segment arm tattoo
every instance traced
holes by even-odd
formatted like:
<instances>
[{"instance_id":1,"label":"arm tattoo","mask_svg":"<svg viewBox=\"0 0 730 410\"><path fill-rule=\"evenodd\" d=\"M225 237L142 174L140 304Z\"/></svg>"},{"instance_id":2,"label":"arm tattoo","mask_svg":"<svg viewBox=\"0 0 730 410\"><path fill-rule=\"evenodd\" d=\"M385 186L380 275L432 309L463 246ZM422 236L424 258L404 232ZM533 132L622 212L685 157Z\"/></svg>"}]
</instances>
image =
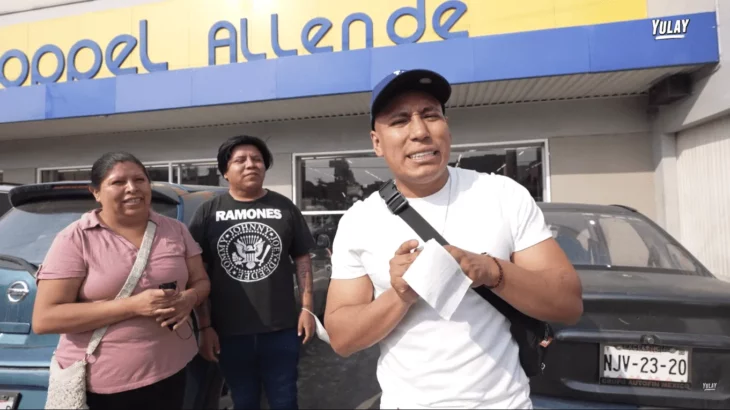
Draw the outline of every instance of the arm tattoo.
<instances>
[{"instance_id":1,"label":"arm tattoo","mask_svg":"<svg viewBox=\"0 0 730 410\"><path fill-rule=\"evenodd\" d=\"M309 254L306 254L295 259L298 284L302 302L302 306L311 310L313 303L312 297L313 277L311 263L311 259Z\"/></svg>"}]
</instances>

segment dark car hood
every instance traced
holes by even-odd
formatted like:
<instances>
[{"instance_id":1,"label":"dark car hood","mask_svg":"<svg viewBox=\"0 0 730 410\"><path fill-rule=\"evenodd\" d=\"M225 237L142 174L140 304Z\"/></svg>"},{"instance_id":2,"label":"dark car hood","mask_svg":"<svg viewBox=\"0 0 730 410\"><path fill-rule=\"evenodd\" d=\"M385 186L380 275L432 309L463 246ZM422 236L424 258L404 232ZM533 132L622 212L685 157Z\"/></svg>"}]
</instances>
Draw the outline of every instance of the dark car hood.
<instances>
[{"instance_id":1,"label":"dark car hood","mask_svg":"<svg viewBox=\"0 0 730 410\"><path fill-rule=\"evenodd\" d=\"M640 297L666 299L678 299L689 300L706 303L719 302L724 304L730 302L730 283L711 277L694 276L681 274L659 273L625 270L605 270L583 269L577 268L582 282L584 298L599 298L611 295L624 295L628 297Z\"/></svg>"}]
</instances>

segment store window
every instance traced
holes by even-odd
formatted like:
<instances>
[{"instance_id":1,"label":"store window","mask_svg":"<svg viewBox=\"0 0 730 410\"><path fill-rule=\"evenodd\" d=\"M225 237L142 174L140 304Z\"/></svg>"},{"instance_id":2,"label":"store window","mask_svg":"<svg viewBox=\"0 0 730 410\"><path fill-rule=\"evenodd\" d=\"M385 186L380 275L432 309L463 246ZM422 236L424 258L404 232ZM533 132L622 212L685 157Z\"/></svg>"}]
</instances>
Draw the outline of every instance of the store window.
<instances>
[{"instance_id":1,"label":"store window","mask_svg":"<svg viewBox=\"0 0 730 410\"><path fill-rule=\"evenodd\" d=\"M296 173L295 200L305 217L315 239L319 242L321 248L325 243L330 250L336 234L337 226L341 217L356 201L367 197L378 190L382 184L392 177L383 159L370 152L361 153L304 155L295 155ZM452 148L449 164L456 167L508 176L526 187L536 201L545 201L545 185L544 144L539 142L516 145L500 145L456 146Z\"/></svg>"},{"instance_id":2,"label":"store window","mask_svg":"<svg viewBox=\"0 0 730 410\"><path fill-rule=\"evenodd\" d=\"M41 170L41 175L40 182L49 182L72 181L86 181L91 179L91 169L81 168L79 169L68 169L46 170Z\"/></svg>"},{"instance_id":3,"label":"store window","mask_svg":"<svg viewBox=\"0 0 730 410\"><path fill-rule=\"evenodd\" d=\"M215 161L210 163L200 163L182 164L178 165L177 175L179 176L179 183L192 185L225 186L225 181L219 174L217 164Z\"/></svg>"},{"instance_id":4,"label":"store window","mask_svg":"<svg viewBox=\"0 0 730 410\"><path fill-rule=\"evenodd\" d=\"M153 181L166 182L170 182L170 175L171 177L170 167L167 165L155 165L151 166L149 165L146 167L150 178Z\"/></svg>"},{"instance_id":5,"label":"store window","mask_svg":"<svg viewBox=\"0 0 730 410\"><path fill-rule=\"evenodd\" d=\"M164 162L144 163L152 181L165 182L194 185L225 186L225 181L218 175L217 164L214 160L202 160L204 161L186 162ZM49 182L90 180L91 176L91 166L86 166L82 167L73 167L49 169L39 169L39 182Z\"/></svg>"}]
</instances>

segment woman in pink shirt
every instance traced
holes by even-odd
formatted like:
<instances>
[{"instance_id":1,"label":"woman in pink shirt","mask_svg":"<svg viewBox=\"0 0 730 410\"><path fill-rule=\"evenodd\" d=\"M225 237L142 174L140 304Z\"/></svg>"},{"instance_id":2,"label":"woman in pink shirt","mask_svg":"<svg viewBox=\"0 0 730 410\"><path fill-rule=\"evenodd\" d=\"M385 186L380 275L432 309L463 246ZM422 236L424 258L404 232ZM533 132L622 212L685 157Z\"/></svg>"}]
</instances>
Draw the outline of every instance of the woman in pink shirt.
<instances>
[{"instance_id":1,"label":"woman in pink shirt","mask_svg":"<svg viewBox=\"0 0 730 410\"><path fill-rule=\"evenodd\" d=\"M197 343L188 319L193 308L206 299L210 286L201 257L201 250L182 222L160 215L151 209L151 187L148 173L140 161L130 154L122 152L104 154L92 167L91 190L102 208L88 212L57 235L38 273L38 286L33 315L33 329L37 334L61 333L55 357L63 369L82 358L94 330L109 325L99 347L88 361L87 402L92 409L182 408L186 380L185 367L197 353ZM155 223L157 228L146 268L131 296L124 299L114 300L128 278L141 244L148 221ZM177 290L161 290L159 285L174 282Z\"/></svg>"}]
</instances>

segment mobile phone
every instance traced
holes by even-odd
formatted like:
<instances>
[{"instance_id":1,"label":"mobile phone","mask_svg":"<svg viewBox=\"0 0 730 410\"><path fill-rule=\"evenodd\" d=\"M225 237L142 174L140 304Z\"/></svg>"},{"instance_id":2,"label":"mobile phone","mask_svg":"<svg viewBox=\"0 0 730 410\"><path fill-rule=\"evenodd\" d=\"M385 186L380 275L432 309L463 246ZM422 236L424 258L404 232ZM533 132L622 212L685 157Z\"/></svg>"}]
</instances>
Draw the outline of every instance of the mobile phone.
<instances>
[{"instance_id":1,"label":"mobile phone","mask_svg":"<svg viewBox=\"0 0 730 410\"><path fill-rule=\"evenodd\" d=\"M177 283L173 281L174 282L170 282L159 285L159 289L168 289L175 290L177 286Z\"/></svg>"},{"instance_id":2,"label":"mobile phone","mask_svg":"<svg viewBox=\"0 0 730 410\"><path fill-rule=\"evenodd\" d=\"M169 289L174 290L177 288L177 284L174 280L173 282L169 282L159 285L159 289ZM174 325L168 325L168 328L172 331Z\"/></svg>"}]
</instances>

